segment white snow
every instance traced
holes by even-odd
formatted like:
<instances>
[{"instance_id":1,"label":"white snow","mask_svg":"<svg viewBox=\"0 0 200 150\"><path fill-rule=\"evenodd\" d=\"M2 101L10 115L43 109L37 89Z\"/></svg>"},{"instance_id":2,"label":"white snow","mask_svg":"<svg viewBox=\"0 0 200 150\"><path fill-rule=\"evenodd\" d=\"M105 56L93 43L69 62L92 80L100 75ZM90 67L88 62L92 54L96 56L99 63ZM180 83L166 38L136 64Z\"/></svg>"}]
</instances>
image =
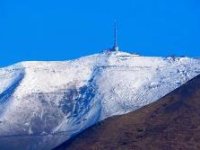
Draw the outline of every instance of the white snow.
<instances>
[{"instance_id":1,"label":"white snow","mask_svg":"<svg viewBox=\"0 0 200 150\"><path fill-rule=\"evenodd\" d=\"M114 52L110 53L102 53L70 61L56 62L24 62L0 69L0 149L51 149L78 133L97 122L114 115L118 115L127 113L157 100L199 74L200 72L200 60L186 57L173 58L151 57L145 57L122 52ZM17 144L13 144L14 140Z\"/></svg>"}]
</instances>

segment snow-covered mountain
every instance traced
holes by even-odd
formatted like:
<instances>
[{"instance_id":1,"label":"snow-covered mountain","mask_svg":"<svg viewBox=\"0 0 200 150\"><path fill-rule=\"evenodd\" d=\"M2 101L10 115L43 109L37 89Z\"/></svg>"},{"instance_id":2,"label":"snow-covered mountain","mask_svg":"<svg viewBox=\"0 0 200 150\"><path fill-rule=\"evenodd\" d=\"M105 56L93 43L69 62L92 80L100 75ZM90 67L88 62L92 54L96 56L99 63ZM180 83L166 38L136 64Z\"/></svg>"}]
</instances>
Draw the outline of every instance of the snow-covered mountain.
<instances>
[{"instance_id":1,"label":"snow-covered mountain","mask_svg":"<svg viewBox=\"0 0 200 150\"><path fill-rule=\"evenodd\" d=\"M114 115L124 114L130 112L155 101L177 88L200 73L200 60L191 58L183 57L178 58L170 57L166 58L158 57L144 57L123 52L106 52L70 61L56 62L24 62L0 69L0 149L51 149L60 144L81 131L97 122Z\"/></svg>"}]
</instances>

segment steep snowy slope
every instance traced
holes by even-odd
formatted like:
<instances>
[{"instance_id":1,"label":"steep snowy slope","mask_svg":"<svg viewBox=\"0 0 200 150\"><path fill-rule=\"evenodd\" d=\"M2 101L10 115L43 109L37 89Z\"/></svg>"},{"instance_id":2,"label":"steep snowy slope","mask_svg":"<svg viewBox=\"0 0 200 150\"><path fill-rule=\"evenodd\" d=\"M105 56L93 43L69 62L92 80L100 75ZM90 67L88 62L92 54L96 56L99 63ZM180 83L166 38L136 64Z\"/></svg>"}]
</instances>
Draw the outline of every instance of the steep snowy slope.
<instances>
[{"instance_id":1,"label":"steep snowy slope","mask_svg":"<svg viewBox=\"0 0 200 150\"><path fill-rule=\"evenodd\" d=\"M0 69L0 149L51 149L72 136L99 121L111 116L126 113L135 110L156 100L173 90L200 73L200 60L189 58L170 58L148 57L143 57L122 52L114 52L110 53L103 53L86 57L71 61L59 62L24 62L8 67Z\"/></svg>"},{"instance_id":2,"label":"steep snowy slope","mask_svg":"<svg viewBox=\"0 0 200 150\"><path fill-rule=\"evenodd\" d=\"M199 130L200 126L200 121L199 117L200 111L200 99L199 101L200 93L200 74L198 76L189 81L185 84L155 102L143 107L142 108L124 115L116 116L107 119L88 129L71 140L68 141L53 150L200 150L200 134Z\"/></svg>"}]
</instances>

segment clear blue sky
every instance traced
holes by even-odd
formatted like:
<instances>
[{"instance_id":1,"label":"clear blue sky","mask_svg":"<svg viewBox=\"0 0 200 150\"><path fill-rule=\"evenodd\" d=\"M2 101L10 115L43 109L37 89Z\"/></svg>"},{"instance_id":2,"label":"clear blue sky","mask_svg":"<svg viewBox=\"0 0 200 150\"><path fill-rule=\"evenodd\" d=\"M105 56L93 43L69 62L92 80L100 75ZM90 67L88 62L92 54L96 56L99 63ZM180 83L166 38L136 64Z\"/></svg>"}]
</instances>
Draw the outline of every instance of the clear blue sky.
<instances>
[{"instance_id":1,"label":"clear blue sky","mask_svg":"<svg viewBox=\"0 0 200 150\"><path fill-rule=\"evenodd\" d=\"M142 55L147 55L164 56L172 54L194 56L200 56L200 0L0 0L0 66L4 66L10 64L20 61L29 60L62 60L81 57L80 56L96 53L104 49L112 46L113 37L113 23L115 19L118 21L119 31L119 44L120 48L126 51L138 53Z\"/></svg>"}]
</instances>

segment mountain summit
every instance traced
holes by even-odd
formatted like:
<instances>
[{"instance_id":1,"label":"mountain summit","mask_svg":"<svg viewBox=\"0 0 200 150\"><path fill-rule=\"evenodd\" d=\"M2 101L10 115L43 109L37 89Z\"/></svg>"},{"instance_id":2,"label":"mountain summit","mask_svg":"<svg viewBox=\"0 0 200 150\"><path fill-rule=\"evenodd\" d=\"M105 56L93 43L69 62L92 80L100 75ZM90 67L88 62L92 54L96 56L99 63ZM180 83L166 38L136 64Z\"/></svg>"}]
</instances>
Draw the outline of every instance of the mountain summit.
<instances>
[{"instance_id":1,"label":"mountain summit","mask_svg":"<svg viewBox=\"0 0 200 150\"><path fill-rule=\"evenodd\" d=\"M133 111L157 100L177 88L200 73L200 60L186 57L169 57L165 58L159 57L145 57L117 51L93 55L70 61L56 62L23 62L7 67L0 69L0 149L51 149L74 136L92 125L111 116L123 114Z\"/></svg>"}]
</instances>

